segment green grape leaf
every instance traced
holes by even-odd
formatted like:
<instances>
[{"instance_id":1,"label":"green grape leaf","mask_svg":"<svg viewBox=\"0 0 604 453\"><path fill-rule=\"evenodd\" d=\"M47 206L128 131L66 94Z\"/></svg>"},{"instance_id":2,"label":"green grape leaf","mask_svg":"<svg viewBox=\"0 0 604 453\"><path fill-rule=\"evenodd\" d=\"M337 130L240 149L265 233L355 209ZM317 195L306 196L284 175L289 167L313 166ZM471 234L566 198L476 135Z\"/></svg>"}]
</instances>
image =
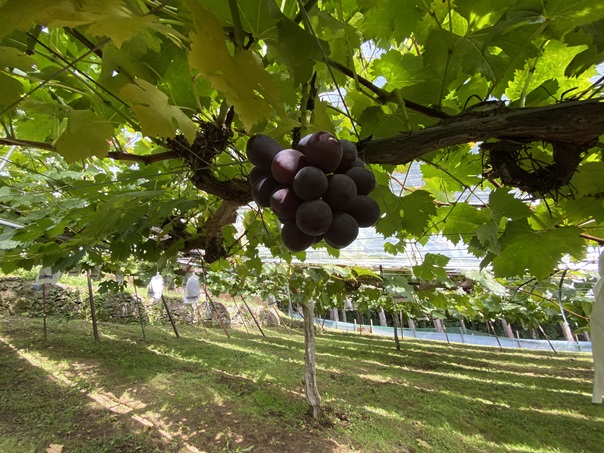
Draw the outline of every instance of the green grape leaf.
<instances>
[{"instance_id":1,"label":"green grape leaf","mask_svg":"<svg viewBox=\"0 0 604 453\"><path fill-rule=\"evenodd\" d=\"M423 17L423 11L414 2L395 0L384 0L377 3L370 0L359 0L358 4L363 12L363 21L360 27L366 37L388 42L392 38L396 39L398 42L402 42L410 36L416 25Z\"/></svg>"},{"instance_id":2,"label":"green grape leaf","mask_svg":"<svg viewBox=\"0 0 604 453\"><path fill-rule=\"evenodd\" d=\"M497 220L504 218L509 218L515 220L527 217L532 214L530 207L521 200L517 198L505 188L499 188L492 191L489 196L489 208L491 212L491 217Z\"/></svg>"},{"instance_id":3,"label":"green grape leaf","mask_svg":"<svg viewBox=\"0 0 604 453\"><path fill-rule=\"evenodd\" d=\"M0 46L0 67L16 68L22 71L28 71L32 69L37 62L32 58L16 48L4 46Z\"/></svg>"},{"instance_id":4,"label":"green grape leaf","mask_svg":"<svg viewBox=\"0 0 604 453\"><path fill-rule=\"evenodd\" d=\"M427 253L421 265L413 266L412 269L413 275L421 281L429 281L441 278L442 279L447 279L447 271L445 267L451 259L445 255L439 254Z\"/></svg>"},{"instance_id":5,"label":"green grape leaf","mask_svg":"<svg viewBox=\"0 0 604 453\"><path fill-rule=\"evenodd\" d=\"M0 106L7 106L12 104L20 99L21 95L24 91L22 83L18 80L4 73L0 72Z\"/></svg>"},{"instance_id":6,"label":"green grape leaf","mask_svg":"<svg viewBox=\"0 0 604 453\"><path fill-rule=\"evenodd\" d=\"M527 219L521 219L510 222L501 241L502 245L501 253L492 260L494 273L501 277L508 277L521 276L528 272L540 280L549 276L554 270L563 256L569 254L576 257L580 257L585 248L584 240L578 235L582 232L580 228L571 226L541 231L533 230L530 226Z\"/></svg>"},{"instance_id":7,"label":"green grape leaf","mask_svg":"<svg viewBox=\"0 0 604 453\"><path fill-rule=\"evenodd\" d=\"M149 137L156 137L173 138L179 130L191 144L194 140L196 131L194 122L188 117L177 107L169 104L167 96L155 86L144 80L139 79L135 84L129 84L123 87L120 91L120 95L126 100L132 102L132 108L141 126L142 132Z\"/></svg>"},{"instance_id":8,"label":"green grape leaf","mask_svg":"<svg viewBox=\"0 0 604 453\"><path fill-rule=\"evenodd\" d=\"M493 218L491 218L482 225L480 225L476 230L476 237L485 248L487 250L497 255L500 253L501 249L499 241L499 235L498 231L500 221Z\"/></svg>"},{"instance_id":9,"label":"green grape leaf","mask_svg":"<svg viewBox=\"0 0 604 453\"><path fill-rule=\"evenodd\" d=\"M371 62L371 72L375 77L382 76L387 80L384 88L389 89L400 88L422 82L426 77L423 60L422 57L410 54L402 54L397 50L390 50Z\"/></svg>"},{"instance_id":10,"label":"green grape leaf","mask_svg":"<svg viewBox=\"0 0 604 453\"><path fill-rule=\"evenodd\" d=\"M429 192L421 190L416 190L410 194L400 198L400 207L403 211L403 215L401 225L404 230L415 235L419 235L429 226L429 222L432 216L436 215L437 209L433 196Z\"/></svg>"},{"instance_id":11,"label":"green grape leaf","mask_svg":"<svg viewBox=\"0 0 604 453\"><path fill-rule=\"evenodd\" d=\"M458 203L446 208L446 217L444 221L443 233L453 244L458 244L460 240L468 243L478 228L486 223L488 219L488 215L484 209L479 209L466 203Z\"/></svg>"},{"instance_id":12,"label":"green grape leaf","mask_svg":"<svg viewBox=\"0 0 604 453\"><path fill-rule=\"evenodd\" d=\"M578 195L594 195L604 192L604 162L588 162L579 166L570 183Z\"/></svg>"},{"instance_id":13,"label":"green grape leaf","mask_svg":"<svg viewBox=\"0 0 604 453\"><path fill-rule=\"evenodd\" d=\"M107 156L110 142L114 132L114 127L110 122L91 111L87 110L72 110L69 114L66 130L57 138L54 144L57 150L64 158L68 162L72 162L94 156L102 158Z\"/></svg>"}]
</instances>

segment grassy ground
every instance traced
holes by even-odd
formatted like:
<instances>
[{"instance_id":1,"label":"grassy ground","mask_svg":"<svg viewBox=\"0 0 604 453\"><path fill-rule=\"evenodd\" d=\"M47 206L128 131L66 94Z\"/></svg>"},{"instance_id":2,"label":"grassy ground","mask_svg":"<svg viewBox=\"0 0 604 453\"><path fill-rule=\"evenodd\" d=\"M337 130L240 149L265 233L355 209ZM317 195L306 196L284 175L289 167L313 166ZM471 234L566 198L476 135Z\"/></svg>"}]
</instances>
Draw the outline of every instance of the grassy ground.
<instances>
[{"instance_id":1,"label":"grassy ground","mask_svg":"<svg viewBox=\"0 0 604 453\"><path fill-rule=\"evenodd\" d=\"M257 332L231 330L231 340L220 330L211 329L208 338L197 328L180 326L182 338L176 339L169 328L147 328L147 341L143 343L138 325L100 324L101 344L94 345L90 323L49 319L48 341L43 340L41 321L16 317L0 318L0 452L43 452L52 444L64 445L64 452L247 452L574 452L604 452L604 407L591 404L591 355L497 349L404 340L401 352L394 349L392 339L373 336L330 332L317 335L318 382L326 415L319 421L308 420L302 391L303 357L303 334L298 330L289 335L283 329L267 329L267 339Z\"/></svg>"}]
</instances>

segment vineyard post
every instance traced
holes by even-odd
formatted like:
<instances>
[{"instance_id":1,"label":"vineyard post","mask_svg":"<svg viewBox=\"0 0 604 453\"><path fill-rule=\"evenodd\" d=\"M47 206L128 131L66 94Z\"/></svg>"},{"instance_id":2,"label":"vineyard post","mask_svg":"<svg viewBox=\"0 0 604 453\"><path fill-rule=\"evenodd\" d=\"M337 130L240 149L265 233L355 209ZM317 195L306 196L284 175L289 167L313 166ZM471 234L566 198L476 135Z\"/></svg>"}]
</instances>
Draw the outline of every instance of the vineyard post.
<instances>
[{"instance_id":1,"label":"vineyard post","mask_svg":"<svg viewBox=\"0 0 604 453\"><path fill-rule=\"evenodd\" d=\"M206 336L206 338L210 339L209 338L209 335L207 330L203 322L203 318L201 314L201 312L199 308L199 304L197 303L195 303L195 307L199 318L199 322L202 327Z\"/></svg>"},{"instance_id":2,"label":"vineyard post","mask_svg":"<svg viewBox=\"0 0 604 453\"><path fill-rule=\"evenodd\" d=\"M46 283L42 284L43 305L43 322L44 340L47 340L47 322L46 301Z\"/></svg>"},{"instance_id":3,"label":"vineyard post","mask_svg":"<svg viewBox=\"0 0 604 453\"><path fill-rule=\"evenodd\" d=\"M169 319L174 331L176 338L180 338L180 336L171 312L165 298L162 293L161 298L163 304L168 315Z\"/></svg>"},{"instance_id":4,"label":"vineyard post","mask_svg":"<svg viewBox=\"0 0 604 453\"><path fill-rule=\"evenodd\" d=\"M134 278L134 276L132 276L132 282L135 293L135 299L137 307L139 317L139 321L141 326L143 341L146 341L146 336L144 326L144 322L142 314L141 306L141 302L139 299L137 290Z\"/></svg>"},{"instance_id":5,"label":"vineyard post","mask_svg":"<svg viewBox=\"0 0 604 453\"><path fill-rule=\"evenodd\" d=\"M502 345L497 334L496 333L494 327L491 322L487 320L487 329L493 330L492 331L495 337L500 348L502 348Z\"/></svg>"},{"instance_id":6,"label":"vineyard post","mask_svg":"<svg viewBox=\"0 0 604 453\"><path fill-rule=\"evenodd\" d=\"M246 331L249 337L250 333L245 320L245 317L241 311L239 306L238 306L236 301L233 295L231 295L231 297L235 306L237 313L241 318Z\"/></svg>"},{"instance_id":7,"label":"vineyard post","mask_svg":"<svg viewBox=\"0 0 604 453\"><path fill-rule=\"evenodd\" d=\"M553 345L540 324L538 326L541 332L546 339L548 343L552 349L555 355L557 352Z\"/></svg>"},{"instance_id":8,"label":"vineyard post","mask_svg":"<svg viewBox=\"0 0 604 453\"><path fill-rule=\"evenodd\" d=\"M520 331L516 330L516 334L518 345L519 348L522 349L520 338L519 332Z\"/></svg>"},{"instance_id":9,"label":"vineyard post","mask_svg":"<svg viewBox=\"0 0 604 453\"><path fill-rule=\"evenodd\" d=\"M87 272L87 278L89 294L89 301L90 307L93 326L93 331L95 343L99 344L99 337L97 324L97 320L96 316L94 299L92 287L92 283L90 269L87 269L86 274Z\"/></svg>"},{"instance_id":10,"label":"vineyard post","mask_svg":"<svg viewBox=\"0 0 604 453\"><path fill-rule=\"evenodd\" d=\"M246 307L248 311L252 317L255 323L259 329L264 338L266 336L259 323L254 314L248 305L243 297L244 296L240 296L242 301Z\"/></svg>"}]
</instances>

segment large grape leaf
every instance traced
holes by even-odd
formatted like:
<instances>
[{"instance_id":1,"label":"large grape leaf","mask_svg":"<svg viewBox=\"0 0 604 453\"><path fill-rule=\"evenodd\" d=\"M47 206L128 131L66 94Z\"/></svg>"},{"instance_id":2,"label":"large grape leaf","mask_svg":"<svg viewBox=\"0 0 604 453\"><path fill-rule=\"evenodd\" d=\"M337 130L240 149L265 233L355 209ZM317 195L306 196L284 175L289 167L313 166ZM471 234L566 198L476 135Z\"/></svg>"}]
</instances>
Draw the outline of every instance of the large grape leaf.
<instances>
[{"instance_id":1,"label":"large grape leaf","mask_svg":"<svg viewBox=\"0 0 604 453\"><path fill-rule=\"evenodd\" d=\"M429 192L422 190L417 190L406 196L400 198L400 207L403 213L401 224L404 230L412 234L417 235L422 234L428 226L430 220L436 213L437 208L433 197Z\"/></svg>"},{"instance_id":2,"label":"large grape leaf","mask_svg":"<svg viewBox=\"0 0 604 453\"><path fill-rule=\"evenodd\" d=\"M34 23L48 26L61 27L74 27L82 25L89 25L88 30L91 34L98 36L108 36L118 48L126 41L130 40L141 29L150 27L174 34L177 32L159 23L158 18L154 15L133 11L124 0L81 0L77 2L66 0L51 2L44 0L30 0L23 2L16 0L8 0L0 9L0 15L3 19L0 24L0 38L5 36L15 29L26 30Z\"/></svg>"},{"instance_id":3,"label":"large grape leaf","mask_svg":"<svg viewBox=\"0 0 604 453\"><path fill-rule=\"evenodd\" d=\"M530 207L517 198L506 189L499 188L491 192L489 196L489 205L487 211L489 218L485 223L477 228L476 233L478 239L485 249L497 255L501 250L499 239L499 227L503 219L520 219L528 217L532 214Z\"/></svg>"},{"instance_id":4,"label":"large grape leaf","mask_svg":"<svg viewBox=\"0 0 604 453\"><path fill-rule=\"evenodd\" d=\"M402 54L399 50L392 49L371 62L371 73L376 77L381 76L386 79L385 89L401 88L422 82L426 78L426 74L422 57L410 54Z\"/></svg>"},{"instance_id":5,"label":"large grape leaf","mask_svg":"<svg viewBox=\"0 0 604 453\"><path fill-rule=\"evenodd\" d=\"M358 3L363 16L363 20L360 27L366 37L388 42L392 37L399 42L403 42L406 38L410 37L412 32L417 24L422 18L424 14L423 9L414 1L385 0L378 3L368 0L359 0Z\"/></svg>"},{"instance_id":6,"label":"large grape leaf","mask_svg":"<svg viewBox=\"0 0 604 453\"><path fill-rule=\"evenodd\" d=\"M581 228L570 226L541 231L533 230L530 226L527 219L521 219L510 222L502 239L502 251L498 256L494 257L492 263L495 274L501 277L508 277L521 276L528 272L540 280L549 276L557 266L563 256L567 254L580 258L585 248L585 241L579 236Z\"/></svg>"},{"instance_id":7,"label":"large grape leaf","mask_svg":"<svg viewBox=\"0 0 604 453\"><path fill-rule=\"evenodd\" d=\"M178 129L191 144L195 137L195 126L192 120L188 117L177 107L169 104L168 97L155 86L144 80L137 80L136 84L129 84L123 87L120 91L120 95L126 100L132 102L132 109L140 123L142 132L149 137L174 137Z\"/></svg>"},{"instance_id":8,"label":"large grape leaf","mask_svg":"<svg viewBox=\"0 0 604 453\"><path fill-rule=\"evenodd\" d=\"M446 210L444 224L442 231L451 242L457 245L461 239L468 244L471 237L475 235L477 228L486 223L488 219L488 215L484 209L480 209L465 203L458 203L442 209Z\"/></svg>"},{"instance_id":9,"label":"large grape leaf","mask_svg":"<svg viewBox=\"0 0 604 453\"><path fill-rule=\"evenodd\" d=\"M190 66L199 71L200 75L206 78L214 88L224 93L228 102L235 106L235 111L247 129L251 128L258 121L271 117L274 111L285 117L280 101L279 90L269 73L264 69L261 59L251 50L240 49L234 56L230 54L225 41L223 28L214 15L192 1L185 2L194 15L195 31L190 33L191 44L188 58Z\"/></svg>"},{"instance_id":10,"label":"large grape leaf","mask_svg":"<svg viewBox=\"0 0 604 453\"><path fill-rule=\"evenodd\" d=\"M93 156L100 157L106 157L109 148L110 140L114 132L114 126L107 120L89 110L72 110L69 114L66 130L57 138L55 145L56 149L64 158L67 162L71 162Z\"/></svg>"},{"instance_id":11,"label":"large grape leaf","mask_svg":"<svg viewBox=\"0 0 604 453\"><path fill-rule=\"evenodd\" d=\"M22 83L18 80L4 73L0 72L0 106L6 106L10 105L20 99L21 95L24 91Z\"/></svg>"},{"instance_id":12,"label":"large grape leaf","mask_svg":"<svg viewBox=\"0 0 604 453\"><path fill-rule=\"evenodd\" d=\"M24 71L31 70L36 63L36 61L32 58L23 52L15 48L11 47L4 46L0 46L0 68L4 67L21 69L19 70Z\"/></svg>"},{"instance_id":13,"label":"large grape leaf","mask_svg":"<svg viewBox=\"0 0 604 453\"><path fill-rule=\"evenodd\" d=\"M428 281L436 279L447 279L447 272L445 268L451 258L441 254L427 253L424 257L422 264L417 266L413 266L412 269L414 276L422 281Z\"/></svg>"},{"instance_id":14,"label":"large grape leaf","mask_svg":"<svg viewBox=\"0 0 604 453\"><path fill-rule=\"evenodd\" d=\"M577 171L573 176L571 184L578 195L594 195L604 192L604 162L588 162L579 166Z\"/></svg>"}]
</instances>

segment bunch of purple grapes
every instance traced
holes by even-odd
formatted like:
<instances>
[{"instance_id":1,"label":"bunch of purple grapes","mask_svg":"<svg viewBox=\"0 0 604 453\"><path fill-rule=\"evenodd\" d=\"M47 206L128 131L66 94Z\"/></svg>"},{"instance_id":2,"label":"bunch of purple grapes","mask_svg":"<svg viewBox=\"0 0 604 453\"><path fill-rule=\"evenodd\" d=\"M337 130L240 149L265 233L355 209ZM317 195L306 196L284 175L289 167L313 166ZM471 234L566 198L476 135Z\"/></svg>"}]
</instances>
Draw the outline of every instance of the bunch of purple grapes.
<instances>
[{"instance_id":1,"label":"bunch of purple grapes","mask_svg":"<svg viewBox=\"0 0 604 453\"><path fill-rule=\"evenodd\" d=\"M339 140L328 132L322 131L303 137L295 149L283 149L273 138L260 134L253 136L247 143L247 157L254 166L249 175L249 181L252 186L254 199L260 207L270 207L282 223L281 237L285 247L294 252L299 252L324 239L331 246L339 249L348 246L358 237L359 227L369 227L375 224L381 215L378 203L368 196L377 184L374 175L359 158L355 144L347 140Z\"/></svg>"}]
</instances>

